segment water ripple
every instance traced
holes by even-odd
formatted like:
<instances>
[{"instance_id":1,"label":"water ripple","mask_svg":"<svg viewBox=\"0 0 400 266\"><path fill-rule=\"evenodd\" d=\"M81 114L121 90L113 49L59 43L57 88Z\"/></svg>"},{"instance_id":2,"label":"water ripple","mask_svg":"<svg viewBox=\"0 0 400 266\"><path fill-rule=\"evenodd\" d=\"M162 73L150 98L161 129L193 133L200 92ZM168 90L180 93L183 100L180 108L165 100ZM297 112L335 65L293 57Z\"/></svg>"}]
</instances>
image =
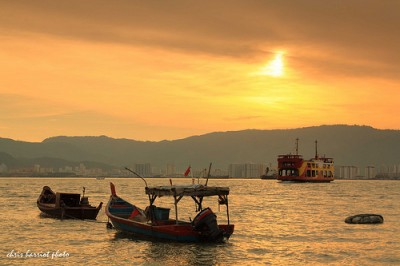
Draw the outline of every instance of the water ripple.
<instances>
[{"instance_id":1,"label":"water ripple","mask_svg":"<svg viewBox=\"0 0 400 266\"><path fill-rule=\"evenodd\" d=\"M101 265L232 265L303 265L307 264L326 265L389 265L400 264L400 237L400 182L392 181L338 181L328 184L310 184L280 183L273 180L210 180L209 185L229 185L231 189L230 200L231 222L235 224L235 232L226 244L187 244L142 240L107 229L104 223L108 219L102 209L96 222L69 220L57 220L42 216L36 206L36 200L44 185L48 185L57 191L78 192L85 186L91 203L97 205L100 201L107 202L109 195L108 182L92 179L46 178L14 179L0 178L0 189L3 197L0 198L1 224L3 232L0 236L1 244L0 265L41 265L51 263L66 265L78 264ZM142 181L134 179L112 179L117 186L120 195L142 207L147 205ZM343 223L346 217L354 214L371 212L384 215L385 223L377 225L351 225ZM27 252L66 252L70 255L65 258L12 258L6 255L13 251L23 254ZM181 200L182 214L187 219L194 208L193 202ZM168 184L166 179L150 179L149 184ZM205 201L214 211L218 211L218 203ZM225 218L225 209L221 207L218 217L222 222ZM172 204L167 198L161 198L157 205Z\"/></svg>"}]
</instances>

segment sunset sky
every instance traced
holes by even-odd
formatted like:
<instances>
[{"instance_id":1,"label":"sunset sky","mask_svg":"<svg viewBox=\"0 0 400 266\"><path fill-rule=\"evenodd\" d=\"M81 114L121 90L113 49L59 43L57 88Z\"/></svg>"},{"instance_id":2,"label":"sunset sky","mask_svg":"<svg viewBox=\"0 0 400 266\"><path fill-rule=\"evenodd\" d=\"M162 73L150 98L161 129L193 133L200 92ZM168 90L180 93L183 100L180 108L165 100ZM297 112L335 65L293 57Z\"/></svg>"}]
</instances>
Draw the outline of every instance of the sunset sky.
<instances>
[{"instance_id":1,"label":"sunset sky","mask_svg":"<svg viewBox=\"0 0 400 266\"><path fill-rule=\"evenodd\" d=\"M249 129L285 129L327 124L349 124L368 125L382 129L400 129L400 0L357 0L339 1L301 0L183 1L77 0L60 1L48 0L0 0L0 137L29 141L41 141L48 137L61 135L74 136L99 135L140 140L177 139L210 132Z\"/></svg>"}]
</instances>

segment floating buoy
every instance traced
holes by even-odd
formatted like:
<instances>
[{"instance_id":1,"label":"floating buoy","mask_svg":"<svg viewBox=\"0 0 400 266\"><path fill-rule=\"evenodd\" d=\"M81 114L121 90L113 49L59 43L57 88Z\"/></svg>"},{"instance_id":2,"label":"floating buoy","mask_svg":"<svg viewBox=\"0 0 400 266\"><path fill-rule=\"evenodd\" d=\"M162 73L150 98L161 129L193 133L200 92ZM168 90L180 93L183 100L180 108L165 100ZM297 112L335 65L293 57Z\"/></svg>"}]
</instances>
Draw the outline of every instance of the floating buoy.
<instances>
[{"instance_id":1,"label":"floating buoy","mask_svg":"<svg viewBox=\"0 0 400 266\"><path fill-rule=\"evenodd\" d=\"M374 224L383 223L384 220L382 216L377 214L357 214L359 215L350 216L345 219L345 223L352 224Z\"/></svg>"}]
</instances>

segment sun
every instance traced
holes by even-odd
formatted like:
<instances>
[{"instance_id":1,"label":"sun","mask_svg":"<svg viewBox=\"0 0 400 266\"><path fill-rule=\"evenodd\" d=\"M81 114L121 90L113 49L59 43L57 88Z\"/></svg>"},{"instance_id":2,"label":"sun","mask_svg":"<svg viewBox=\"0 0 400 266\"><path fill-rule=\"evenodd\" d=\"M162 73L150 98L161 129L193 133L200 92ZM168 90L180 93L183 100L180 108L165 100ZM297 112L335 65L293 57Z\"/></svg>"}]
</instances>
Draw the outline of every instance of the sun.
<instances>
[{"instance_id":1,"label":"sun","mask_svg":"<svg viewBox=\"0 0 400 266\"><path fill-rule=\"evenodd\" d=\"M263 75L275 77L280 77L284 75L284 62L283 57L284 53L282 52L276 52L275 55L274 59L273 59L266 64L266 65L262 67L258 73L259 75Z\"/></svg>"}]
</instances>

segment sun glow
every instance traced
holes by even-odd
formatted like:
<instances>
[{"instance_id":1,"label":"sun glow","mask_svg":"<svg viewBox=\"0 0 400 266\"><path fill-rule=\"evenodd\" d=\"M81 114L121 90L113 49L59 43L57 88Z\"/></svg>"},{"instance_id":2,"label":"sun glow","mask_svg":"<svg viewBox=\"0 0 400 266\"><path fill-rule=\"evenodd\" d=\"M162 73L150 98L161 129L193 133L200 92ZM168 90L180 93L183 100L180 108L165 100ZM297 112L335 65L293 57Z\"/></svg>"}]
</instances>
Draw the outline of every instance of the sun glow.
<instances>
[{"instance_id":1,"label":"sun glow","mask_svg":"<svg viewBox=\"0 0 400 266\"><path fill-rule=\"evenodd\" d=\"M284 75L284 71L283 52L276 52L275 55L274 59L269 62L263 67L261 69L258 73L260 75L265 75L275 77L279 77Z\"/></svg>"}]
</instances>

